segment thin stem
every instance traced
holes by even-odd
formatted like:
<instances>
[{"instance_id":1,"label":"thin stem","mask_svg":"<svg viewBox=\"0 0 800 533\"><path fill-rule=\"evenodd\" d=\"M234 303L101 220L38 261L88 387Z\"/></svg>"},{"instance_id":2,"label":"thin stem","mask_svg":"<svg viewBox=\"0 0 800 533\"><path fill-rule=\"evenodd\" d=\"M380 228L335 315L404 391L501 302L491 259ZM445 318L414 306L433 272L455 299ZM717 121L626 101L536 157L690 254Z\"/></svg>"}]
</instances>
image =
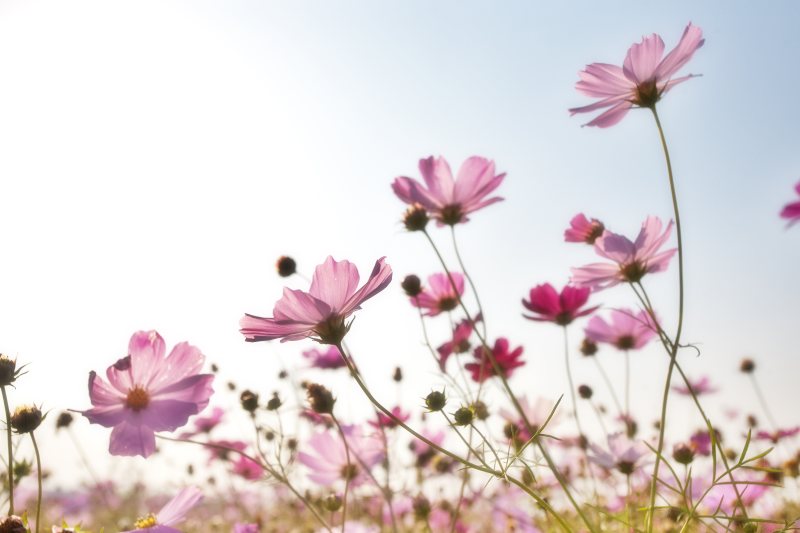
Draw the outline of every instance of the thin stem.
<instances>
[{"instance_id":1,"label":"thin stem","mask_svg":"<svg viewBox=\"0 0 800 533\"><path fill-rule=\"evenodd\" d=\"M679 293L678 320L676 332L670 355L670 361L663 394L657 451L651 483L650 498L646 522L646 529L648 533L653 531L658 474L664 443L668 399L670 391L672 374L675 366L677 353L682 332L684 315L684 276L682 230L674 178L668 147L660 120L654 105L650 108L655 120L665 158L671 194L676 229L678 257L679 283Z\"/></svg>"},{"instance_id":2,"label":"thin stem","mask_svg":"<svg viewBox=\"0 0 800 533\"><path fill-rule=\"evenodd\" d=\"M2 396L5 410L7 431L8 463L8 474L9 496L9 516L14 515L14 489L13 466L13 455L12 434L12 430L10 421L11 417L9 405L5 386L0 386L0 391L2 391Z\"/></svg>"},{"instance_id":3,"label":"thin stem","mask_svg":"<svg viewBox=\"0 0 800 533\"><path fill-rule=\"evenodd\" d=\"M758 400L769 422L772 427L773 431L778 431L778 426L775 421L768 406L766 399L756 379L754 374L751 373L750 376L751 382L758 398Z\"/></svg>"},{"instance_id":4,"label":"thin stem","mask_svg":"<svg viewBox=\"0 0 800 533\"><path fill-rule=\"evenodd\" d=\"M615 405L620 416L624 415L623 409L617 395L613 385L608 375L601 364L596 356L592 356L592 360L593 359L601 376L610 392L613 401Z\"/></svg>"},{"instance_id":5,"label":"thin stem","mask_svg":"<svg viewBox=\"0 0 800 533\"><path fill-rule=\"evenodd\" d=\"M578 413L578 406L575 391L576 391L572 375L569 357L569 352L567 328L564 326L563 328L565 365L572 405L573 414L575 418L577 429L578 429L579 437L584 437L584 433L582 429Z\"/></svg>"},{"instance_id":6,"label":"thin stem","mask_svg":"<svg viewBox=\"0 0 800 533\"><path fill-rule=\"evenodd\" d=\"M343 495L342 514L342 533L345 533L345 529L347 513L347 503L351 474L352 464L350 454L350 447L340 423L332 412L330 414L331 418L335 425L344 445L347 464L347 472L345 476L345 487Z\"/></svg>"},{"instance_id":7,"label":"thin stem","mask_svg":"<svg viewBox=\"0 0 800 533\"><path fill-rule=\"evenodd\" d=\"M630 424L632 419L630 413L630 354L629 350L625 350L625 413L626 419Z\"/></svg>"},{"instance_id":8,"label":"thin stem","mask_svg":"<svg viewBox=\"0 0 800 533\"><path fill-rule=\"evenodd\" d=\"M42 498L42 472L40 454L33 430L30 434L35 454L37 469L37 496L36 519L36 525L35 529L36 533L39 533Z\"/></svg>"},{"instance_id":9,"label":"thin stem","mask_svg":"<svg viewBox=\"0 0 800 533\"><path fill-rule=\"evenodd\" d=\"M486 330L487 324L486 318L483 307L481 303L477 289L461 257L455 234L455 225L450 225L453 247L457 260L462 271L468 282L477 304L479 312L483 320L483 337L487 336Z\"/></svg>"},{"instance_id":10,"label":"thin stem","mask_svg":"<svg viewBox=\"0 0 800 533\"><path fill-rule=\"evenodd\" d=\"M499 378L507 396L524 423L529 433L534 433L532 425L516 396L513 392L503 371L496 359L484 336L478 331L476 322L471 316L458 292L452 275L436 245L426 230L421 231L427 238L439 260L454 290L459 304L467 319L473 326L476 335L480 341L495 374ZM597 531L596 527L586 516L574 497L565 478L544 448L541 442L537 441L537 445L540 449L550 469L576 512L592 533Z\"/></svg>"}]
</instances>

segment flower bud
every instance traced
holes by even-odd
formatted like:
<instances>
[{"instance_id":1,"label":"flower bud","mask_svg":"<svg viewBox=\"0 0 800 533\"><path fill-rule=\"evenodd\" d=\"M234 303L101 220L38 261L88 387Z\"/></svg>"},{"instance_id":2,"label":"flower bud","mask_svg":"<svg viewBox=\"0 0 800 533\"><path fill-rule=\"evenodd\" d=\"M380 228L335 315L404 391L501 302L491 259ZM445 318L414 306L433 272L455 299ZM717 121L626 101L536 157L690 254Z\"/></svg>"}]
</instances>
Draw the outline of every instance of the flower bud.
<instances>
[{"instance_id":1,"label":"flower bud","mask_svg":"<svg viewBox=\"0 0 800 533\"><path fill-rule=\"evenodd\" d=\"M487 405L483 401L479 400L472 404L472 407L476 417L480 420L485 420L489 418L489 413Z\"/></svg>"},{"instance_id":2,"label":"flower bud","mask_svg":"<svg viewBox=\"0 0 800 533\"><path fill-rule=\"evenodd\" d=\"M307 386L307 397L313 412L320 414L332 414L335 401L335 399L330 391L322 385L314 383L312 383Z\"/></svg>"},{"instance_id":3,"label":"flower bud","mask_svg":"<svg viewBox=\"0 0 800 533\"><path fill-rule=\"evenodd\" d=\"M276 269L280 277L287 277L291 276L296 273L296 263L294 259L288 256L281 256L276 263Z\"/></svg>"},{"instance_id":4,"label":"flower bud","mask_svg":"<svg viewBox=\"0 0 800 533\"><path fill-rule=\"evenodd\" d=\"M740 367L740 371L744 373L750 373L754 372L755 368L755 363L752 359L746 358L741 361Z\"/></svg>"},{"instance_id":5,"label":"flower bud","mask_svg":"<svg viewBox=\"0 0 800 533\"><path fill-rule=\"evenodd\" d=\"M431 412L441 411L445 406L446 404L446 397L443 392L437 391L433 391L429 393L425 399L425 404L428 410Z\"/></svg>"},{"instance_id":6,"label":"flower bud","mask_svg":"<svg viewBox=\"0 0 800 533\"><path fill-rule=\"evenodd\" d=\"M32 405L30 406L21 406L17 408L11 417L10 423L13 429L18 433L30 433L37 429L43 420L43 416L41 410L37 407Z\"/></svg>"},{"instance_id":7,"label":"flower bud","mask_svg":"<svg viewBox=\"0 0 800 533\"><path fill-rule=\"evenodd\" d=\"M274 393L272 397L267 401L266 409L270 411L275 411L281 407L282 403L277 393Z\"/></svg>"},{"instance_id":8,"label":"flower bud","mask_svg":"<svg viewBox=\"0 0 800 533\"><path fill-rule=\"evenodd\" d=\"M598 350L597 344L588 338L584 338L581 344L580 349L581 353L585 356L592 356L596 354Z\"/></svg>"},{"instance_id":9,"label":"flower bud","mask_svg":"<svg viewBox=\"0 0 800 533\"><path fill-rule=\"evenodd\" d=\"M254 413L259 406L259 395L249 390L244 390L240 395L240 402L243 409L251 414Z\"/></svg>"},{"instance_id":10,"label":"flower bud","mask_svg":"<svg viewBox=\"0 0 800 533\"><path fill-rule=\"evenodd\" d=\"M395 368L395 369L392 377L393 381L398 382L398 383L402 381L403 377L402 369L399 366Z\"/></svg>"},{"instance_id":11,"label":"flower bud","mask_svg":"<svg viewBox=\"0 0 800 533\"><path fill-rule=\"evenodd\" d=\"M687 465L693 462L695 453L693 449L688 445L684 443L679 443L674 446L672 455L674 460L680 464Z\"/></svg>"},{"instance_id":12,"label":"flower bud","mask_svg":"<svg viewBox=\"0 0 800 533\"><path fill-rule=\"evenodd\" d=\"M406 210L403 217L403 223L408 231L421 231L425 229L430 219L428 214L424 207L415 203Z\"/></svg>"},{"instance_id":13,"label":"flower bud","mask_svg":"<svg viewBox=\"0 0 800 533\"><path fill-rule=\"evenodd\" d=\"M17 378L19 373L16 367L16 359L12 359L0 353L0 386L4 387L13 383Z\"/></svg>"},{"instance_id":14,"label":"flower bud","mask_svg":"<svg viewBox=\"0 0 800 533\"><path fill-rule=\"evenodd\" d=\"M419 277L415 275L411 274L406 276L401 283L401 286L407 295L412 298L418 296L422 290L421 281Z\"/></svg>"},{"instance_id":15,"label":"flower bud","mask_svg":"<svg viewBox=\"0 0 800 533\"><path fill-rule=\"evenodd\" d=\"M422 521L427 521L431 511L431 505L429 500L424 496L420 495L415 498L412 505L413 506L414 514L416 519Z\"/></svg>"},{"instance_id":16,"label":"flower bud","mask_svg":"<svg viewBox=\"0 0 800 533\"><path fill-rule=\"evenodd\" d=\"M325 509L330 512L337 512L342 506L342 498L335 494L329 494L322 502L322 504Z\"/></svg>"},{"instance_id":17,"label":"flower bud","mask_svg":"<svg viewBox=\"0 0 800 533\"><path fill-rule=\"evenodd\" d=\"M578 390L579 396L583 399L591 399L593 394L593 391L590 386L586 385L579 385Z\"/></svg>"},{"instance_id":18,"label":"flower bud","mask_svg":"<svg viewBox=\"0 0 800 533\"><path fill-rule=\"evenodd\" d=\"M70 426L73 421L73 417L70 413L65 411L65 412L60 413L56 421L56 429L67 428Z\"/></svg>"},{"instance_id":19,"label":"flower bud","mask_svg":"<svg viewBox=\"0 0 800 533\"><path fill-rule=\"evenodd\" d=\"M27 533L27 529L23 521L20 517L13 515L7 517L0 520L0 533Z\"/></svg>"},{"instance_id":20,"label":"flower bud","mask_svg":"<svg viewBox=\"0 0 800 533\"><path fill-rule=\"evenodd\" d=\"M473 421L475 417L472 409L468 407L461 407L453 414L455 425L464 426L470 425Z\"/></svg>"}]
</instances>

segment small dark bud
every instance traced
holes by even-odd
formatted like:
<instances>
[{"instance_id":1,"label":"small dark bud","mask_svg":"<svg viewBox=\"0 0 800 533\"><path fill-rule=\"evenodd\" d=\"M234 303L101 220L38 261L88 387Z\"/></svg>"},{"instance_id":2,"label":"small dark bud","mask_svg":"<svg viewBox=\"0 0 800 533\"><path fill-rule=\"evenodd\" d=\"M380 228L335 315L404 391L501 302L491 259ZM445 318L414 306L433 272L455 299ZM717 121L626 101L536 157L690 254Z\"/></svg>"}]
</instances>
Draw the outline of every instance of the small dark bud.
<instances>
[{"instance_id":1,"label":"small dark bud","mask_svg":"<svg viewBox=\"0 0 800 533\"><path fill-rule=\"evenodd\" d=\"M335 494L329 494L322 502L322 506L328 511L333 513L338 511L342 506L342 498Z\"/></svg>"},{"instance_id":2,"label":"small dark bud","mask_svg":"<svg viewBox=\"0 0 800 533\"><path fill-rule=\"evenodd\" d=\"M591 399L593 394L593 390L587 385L579 385L578 390L579 396L583 399Z\"/></svg>"},{"instance_id":3,"label":"small dark bud","mask_svg":"<svg viewBox=\"0 0 800 533\"><path fill-rule=\"evenodd\" d=\"M786 476L794 478L800 477L800 462L795 458L785 461L783 465L783 469Z\"/></svg>"},{"instance_id":4,"label":"small dark bud","mask_svg":"<svg viewBox=\"0 0 800 533\"><path fill-rule=\"evenodd\" d=\"M671 506L668 510L667 515L670 520L674 522L677 522L681 517L683 512L680 507Z\"/></svg>"},{"instance_id":5,"label":"small dark bud","mask_svg":"<svg viewBox=\"0 0 800 533\"><path fill-rule=\"evenodd\" d=\"M27 533L28 530L23 521L20 517L13 515L2 519L0 522L0 533Z\"/></svg>"},{"instance_id":6,"label":"small dark bud","mask_svg":"<svg viewBox=\"0 0 800 533\"><path fill-rule=\"evenodd\" d=\"M281 370L278 375L278 378L281 379L286 379L288 376L288 372L285 370Z\"/></svg>"},{"instance_id":7,"label":"small dark bud","mask_svg":"<svg viewBox=\"0 0 800 533\"><path fill-rule=\"evenodd\" d=\"M18 433L30 433L37 429L43 420L43 416L41 410L35 406L20 406L15 411L11 417L10 423L13 429Z\"/></svg>"},{"instance_id":8,"label":"small dark bud","mask_svg":"<svg viewBox=\"0 0 800 533\"><path fill-rule=\"evenodd\" d=\"M235 391L236 389L237 388L235 383L231 381L228 381L226 385L229 391Z\"/></svg>"},{"instance_id":9,"label":"small dark bud","mask_svg":"<svg viewBox=\"0 0 800 533\"><path fill-rule=\"evenodd\" d=\"M401 286L407 295L412 298L418 296L422 290L422 286L420 278L417 276L412 274L406 276L401 283Z\"/></svg>"},{"instance_id":10,"label":"small dark bud","mask_svg":"<svg viewBox=\"0 0 800 533\"><path fill-rule=\"evenodd\" d=\"M747 416L747 423L749 427L754 427L758 426L758 421L755 415L751 414Z\"/></svg>"},{"instance_id":11,"label":"small dark bud","mask_svg":"<svg viewBox=\"0 0 800 533\"><path fill-rule=\"evenodd\" d=\"M212 372L216 374L219 370L218 364L212 363L210 367Z\"/></svg>"},{"instance_id":12,"label":"small dark bud","mask_svg":"<svg viewBox=\"0 0 800 533\"><path fill-rule=\"evenodd\" d=\"M403 223L408 231L421 231L425 229L430 219L430 218L425 208L418 204L412 204L405 212L403 218Z\"/></svg>"},{"instance_id":13,"label":"small dark bud","mask_svg":"<svg viewBox=\"0 0 800 533\"><path fill-rule=\"evenodd\" d=\"M259 395L249 390L244 390L240 395L240 400L242 408L246 411L252 414L258 409L259 405Z\"/></svg>"},{"instance_id":14,"label":"small dark bud","mask_svg":"<svg viewBox=\"0 0 800 533\"><path fill-rule=\"evenodd\" d=\"M282 403L277 393L274 393L273 395L267 403L266 409L270 411L275 411L281 407Z\"/></svg>"},{"instance_id":15,"label":"small dark bud","mask_svg":"<svg viewBox=\"0 0 800 533\"><path fill-rule=\"evenodd\" d=\"M750 373L754 372L755 368L755 363L752 359L746 358L741 361L740 367L740 371L744 373Z\"/></svg>"},{"instance_id":16,"label":"small dark bud","mask_svg":"<svg viewBox=\"0 0 800 533\"><path fill-rule=\"evenodd\" d=\"M286 256L281 256L276 263L276 269L280 277L288 277L296 273L296 264L295 260L290 257Z\"/></svg>"},{"instance_id":17,"label":"small dark bud","mask_svg":"<svg viewBox=\"0 0 800 533\"><path fill-rule=\"evenodd\" d=\"M427 521L431 511L431 505L429 500L425 496L420 495L413 500L413 507L415 518L420 521Z\"/></svg>"},{"instance_id":18,"label":"small dark bud","mask_svg":"<svg viewBox=\"0 0 800 533\"><path fill-rule=\"evenodd\" d=\"M400 367L396 367L393 373L392 379L396 382L401 382L403 379L403 375L402 370Z\"/></svg>"},{"instance_id":19,"label":"small dark bud","mask_svg":"<svg viewBox=\"0 0 800 533\"><path fill-rule=\"evenodd\" d=\"M489 418L489 413L487 405L483 401L479 400L472 405L476 417L480 420L485 420Z\"/></svg>"},{"instance_id":20,"label":"small dark bud","mask_svg":"<svg viewBox=\"0 0 800 533\"><path fill-rule=\"evenodd\" d=\"M308 388L309 384L309 382L305 380L304 380L300 382L300 388L305 390L306 389Z\"/></svg>"},{"instance_id":21,"label":"small dark bud","mask_svg":"<svg viewBox=\"0 0 800 533\"><path fill-rule=\"evenodd\" d=\"M74 419L70 413L65 411L59 414L56 421L56 429L67 428L70 426Z\"/></svg>"},{"instance_id":22,"label":"small dark bud","mask_svg":"<svg viewBox=\"0 0 800 533\"><path fill-rule=\"evenodd\" d=\"M19 375L16 367L16 359L12 359L0 353L0 386L4 387L13 383Z\"/></svg>"},{"instance_id":23,"label":"small dark bud","mask_svg":"<svg viewBox=\"0 0 800 533\"><path fill-rule=\"evenodd\" d=\"M332 414L335 400L330 391L320 384L312 383L307 386L307 397L313 412L320 414Z\"/></svg>"},{"instance_id":24,"label":"small dark bud","mask_svg":"<svg viewBox=\"0 0 800 533\"><path fill-rule=\"evenodd\" d=\"M638 425L636 421L631 418L626 418L625 421L626 430L626 434L630 439L634 438L638 431Z\"/></svg>"},{"instance_id":25,"label":"small dark bud","mask_svg":"<svg viewBox=\"0 0 800 533\"><path fill-rule=\"evenodd\" d=\"M275 433L272 431L265 431L264 434L264 436L267 441L271 441L274 440L275 436Z\"/></svg>"},{"instance_id":26,"label":"small dark bud","mask_svg":"<svg viewBox=\"0 0 800 533\"><path fill-rule=\"evenodd\" d=\"M729 448L725 450L725 454L727 459L733 461L737 459L739 455L734 449L730 448Z\"/></svg>"},{"instance_id":27,"label":"small dark bud","mask_svg":"<svg viewBox=\"0 0 800 533\"><path fill-rule=\"evenodd\" d=\"M578 436L577 443L579 447L583 450L587 450L589 446L589 442L587 437L582 434Z\"/></svg>"},{"instance_id":28,"label":"small dark bud","mask_svg":"<svg viewBox=\"0 0 800 533\"><path fill-rule=\"evenodd\" d=\"M510 440L515 438L519 433L519 429L515 424L511 422L507 422L504 426L503 433L506 438Z\"/></svg>"},{"instance_id":29,"label":"small dark bud","mask_svg":"<svg viewBox=\"0 0 800 533\"><path fill-rule=\"evenodd\" d=\"M580 348L580 352L585 356L593 356L597 353L598 349L597 344L588 338L584 338L581 344Z\"/></svg>"},{"instance_id":30,"label":"small dark bud","mask_svg":"<svg viewBox=\"0 0 800 533\"><path fill-rule=\"evenodd\" d=\"M626 475L631 475L635 470L635 463L628 461L622 461L617 462L617 469L622 473Z\"/></svg>"},{"instance_id":31,"label":"small dark bud","mask_svg":"<svg viewBox=\"0 0 800 533\"><path fill-rule=\"evenodd\" d=\"M687 465L693 462L695 454L693 449L688 445L684 443L679 443L674 446L672 455L674 460L680 464Z\"/></svg>"},{"instance_id":32,"label":"small dark bud","mask_svg":"<svg viewBox=\"0 0 800 533\"><path fill-rule=\"evenodd\" d=\"M194 469L193 465L189 464L188 466L187 464L187 474L190 476L194 475Z\"/></svg>"},{"instance_id":33,"label":"small dark bud","mask_svg":"<svg viewBox=\"0 0 800 533\"><path fill-rule=\"evenodd\" d=\"M453 414L455 425L464 426L470 425L473 421L475 417L472 409L468 407L461 407Z\"/></svg>"},{"instance_id":34,"label":"small dark bud","mask_svg":"<svg viewBox=\"0 0 800 533\"><path fill-rule=\"evenodd\" d=\"M25 477L30 475L33 471L33 464L29 461L24 460L20 461L15 461L13 466L14 478L15 486L19 484L20 480Z\"/></svg>"},{"instance_id":35,"label":"small dark bud","mask_svg":"<svg viewBox=\"0 0 800 533\"><path fill-rule=\"evenodd\" d=\"M526 468L522 470L522 480L524 484L529 486L534 484L536 480L535 479L531 471L531 470L532 469Z\"/></svg>"},{"instance_id":36,"label":"small dark bud","mask_svg":"<svg viewBox=\"0 0 800 533\"><path fill-rule=\"evenodd\" d=\"M445 407L446 403L446 397L443 392L437 391L433 391L429 393L425 399L425 404L427 409L432 412L441 411Z\"/></svg>"},{"instance_id":37,"label":"small dark bud","mask_svg":"<svg viewBox=\"0 0 800 533\"><path fill-rule=\"evenodd\" d=\"M289 438L286 443L287 447L290 451L292 451L296 450L298 443L297 439L293 438Z\"/></svg>"}]
</instances>

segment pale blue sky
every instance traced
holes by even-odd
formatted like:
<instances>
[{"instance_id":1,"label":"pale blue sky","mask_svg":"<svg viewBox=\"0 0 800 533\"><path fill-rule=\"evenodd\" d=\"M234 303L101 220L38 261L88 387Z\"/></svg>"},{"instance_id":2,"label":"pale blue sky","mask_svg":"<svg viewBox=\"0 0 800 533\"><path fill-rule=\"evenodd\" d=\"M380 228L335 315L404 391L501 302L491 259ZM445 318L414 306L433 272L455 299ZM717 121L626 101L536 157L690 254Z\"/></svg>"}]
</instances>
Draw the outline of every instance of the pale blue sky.
<instances>
[{"instance_id":1,"label":"pale blue sky","mask_svg":"<svg viewBox=\"0 0 800 533\"><path fill-rule=\"evenodd\" d=\"M277 354L290 363L308 345L244 345L236 327L242 312L269 314L282 285L271 269L278 254L293 254L307 273L328 254L355 261L366 275L376 257L387 255L399 281L407 273L431 274L438 266L420 237L405 234L398 222L403 208L388 186L397 174L417 175L418 158L441 153L455 166L472 154L493 158L508 177L499 191L507 200L475 215L458 233L487 309L490 332L525 344L530 363L514 382L530 394L554 397L565 392L559 330L523 321L519 301L537 282L565 283L570 268L595 260L590 250L563 244L561 234L572 215L581 210L632 236L648 214L672 217L664 165L654 125L646 112L635 112L611 130L579 128L585 117L568 117L567 108L590 101L573 90L578 71L589 62L621 63L628 47L646 33L659 32L671 49L690 20L704 30L707 42L684 71L704 75L675 89L659 106L673 156L686 235L687 305L686 340L702 343L703 356L683 355L691 374L709 373L724 391L711 408L737 404L755 410L747 383L736 371L741 356L756 355L768 396L784 425L796 421L798 263L800 259L800 228L786 231L777 214L800 176L797 88L800 56L800 5L794 2L569 3L408 2L56 2L4 1L0 6L0 158L2 273L0 277L0 349L32 364L14 397L55 409L88 407L85 382L89 369L102 370L122 354L132 331L155 327L170 345L188 339L247 385L271 391ZM437 383L419 339L417 319L395 284L361 310L349 340L370 380L380 383L400 361L422 377L404 392L410 402ZM655 417L665 364L662 354L653 349L635 357L636 395L644 420ZM675 268L649 280L663 318L675 324ZM87 446L101 458L109 432L80 423ZM619 288L594 298L605 305L634 305L630 294ZM590 366L576 360L578 381L594 381ZM608 351L602 357L613 372L621 361ZM361 399L342 381L338 394ZM691 413L678 399L675 412Z\"/></svg>"}]
</instances>

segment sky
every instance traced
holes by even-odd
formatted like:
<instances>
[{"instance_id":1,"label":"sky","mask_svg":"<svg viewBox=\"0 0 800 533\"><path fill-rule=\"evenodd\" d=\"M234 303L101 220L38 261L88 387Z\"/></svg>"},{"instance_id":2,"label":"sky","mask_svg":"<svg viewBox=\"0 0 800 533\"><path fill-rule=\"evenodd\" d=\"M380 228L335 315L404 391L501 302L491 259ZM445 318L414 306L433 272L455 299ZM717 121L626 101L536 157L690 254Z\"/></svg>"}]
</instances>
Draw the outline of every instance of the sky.
<instances>
[{"instance_id":1,"label":"sky","mask_svg":"<svg viewBox=\"0 0 800 533\"><path fill-rule=\"evenodd\" d=\"M519 300L538 282L566 283L570 267L595 261L590 249L563 243L562 232L575 212L586 212L617 232L633 236L647 215L673 217L663 157L651 116L639 110L611 129L580 128L585 117L569 117L567 109L591 101L573 90L579 69L594 61L621 64L629 45L654 31L672 48L689 20L703 29L707 42L683 71L703 75L672 90L658 106L673 158L685 237L687 307L684 339L701 349L680 355L690 376L709 375L722 392L707 402L715 417L732 407L761 416L749 383L737 370L742 356L754 357L767 398L781 425L796 424L798 360L797 317L800 228L786 229L778 214L800 176L797 88L800 5L794 2L555 3L446 1L373 2L21 1L0 1L0 332L0 350L30 365L11 396L13 405L32 401L54 411L88 408L87 372L102 371L125 353L129 336L139 329L158 329L170 346L187 339L222 368L214 404L233 405L236 397L224 395L224 379L267 393L280 386L275 377L280 367L302 367L300 354L310 343L244 344L237 323L244 312L269 316L284 283L273 271L277 256L291 254L308 276L327 255L356 262L365 278L377 258L386 256L397 282L363 307L348 338L357 362L386 401L416 402L440 382L422 342L418 319L397 285L408 272L426 276L439 270L436 258L420 236L406 233L399 222L404 207L389 188L396 175L418 177L417 160L428 155L444 155L455 168L471 154L492 158L507 177L499 192L506 200L477 213L456 231L465 261L478 286L491 336L504 335L525 347L527 365L511 381L523 394L556 398L566 391L559 328L524 321ZM666 366L665 356L654 347L632 356L634 405L643 421L656 418ZM108 430L77 420L74 431L101 471L142 473L145 461L106 457ZM51 435L42 445L60 483L86 478L63 435ZM677 275L675 265L668 272L645 280L665 324L675 328ZM367 405L350 382L330 378L329 382L355 421ZM701 424L685 400L675 398L670 420L687 433ZM603 307L635 306L631 292L619 288L592 296ZM572 354L577 381L600 385L591 365ZM412 376L399 393L385 384L398 363ZM599 356L613 376L621 376L622 358L608 350ZM432 231L450 261L453 257L447 230ZM430 327L443 342L447 327L445 318ZM582 337L580 322L570 333L573 348ZM304 289L303 279L291 279L290 286Z\"/></svg>"}]
</instances>

